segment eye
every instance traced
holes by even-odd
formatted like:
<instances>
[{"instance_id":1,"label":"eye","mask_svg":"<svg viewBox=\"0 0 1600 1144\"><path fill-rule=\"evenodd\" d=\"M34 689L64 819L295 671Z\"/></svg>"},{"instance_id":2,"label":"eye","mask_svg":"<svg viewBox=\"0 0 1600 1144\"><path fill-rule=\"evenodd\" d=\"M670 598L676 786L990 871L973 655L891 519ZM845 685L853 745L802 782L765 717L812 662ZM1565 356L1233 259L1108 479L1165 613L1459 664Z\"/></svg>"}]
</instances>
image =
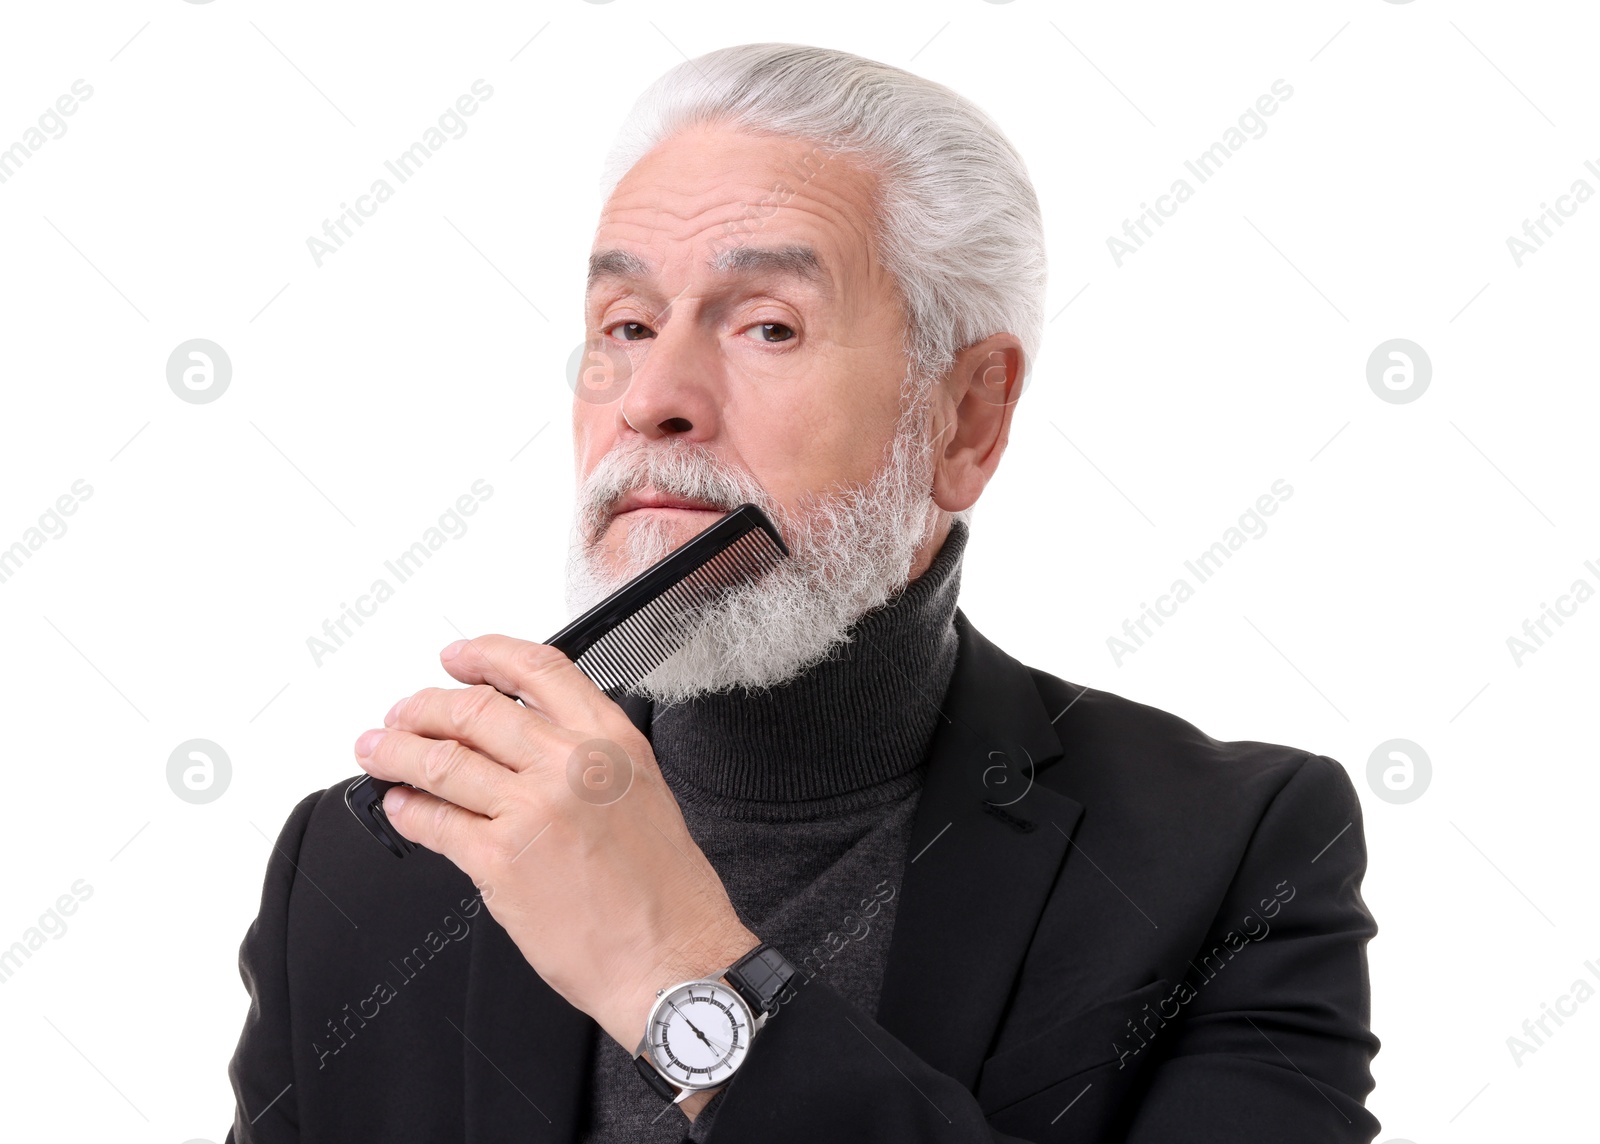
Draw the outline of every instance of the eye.
<instances>
[{"instance_id":1,"label":"eye","mask_svg":"<svg viewBox=\"0 0 1600 1144\"><path fill-rule=\"evenodd\" d=\"M748 336L753 334L755 340L770 344L791 340L796 336L795 330L783 323L769 322L754 325L741 332Z\"/></svg>"},{"instance_id":2,"label":"eye","mask_svg":"<svg viewBox=\"0 0 1600 1144\"><path fill-rule=\"evenodd\" d=\"M628 341L644 340L654 334L649 327L635 321L624 321L610 327L605 328L604 332L623 331L620 335L621 340Z\"/></svg>"}]
</instances>

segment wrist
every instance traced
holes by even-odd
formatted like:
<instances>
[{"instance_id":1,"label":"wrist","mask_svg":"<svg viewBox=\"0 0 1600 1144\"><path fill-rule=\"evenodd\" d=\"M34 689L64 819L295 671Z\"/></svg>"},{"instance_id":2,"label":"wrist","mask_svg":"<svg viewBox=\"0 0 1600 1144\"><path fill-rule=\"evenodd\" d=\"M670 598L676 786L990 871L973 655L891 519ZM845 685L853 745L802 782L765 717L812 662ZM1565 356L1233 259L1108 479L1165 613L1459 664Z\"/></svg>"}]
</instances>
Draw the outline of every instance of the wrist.
<instances>
[{"instance_id":1,"label":"wrist","mask_svg":"<svg viewBox=\"0 0 1600 1144\"><path fill-rule=\"evenodd\" d=\"M691 1123L695 1121L705 1108L718 1093L722 1092L725 1086L720 1086L715 1089L699 1091L684 1099L678 1106Z\"/></svg>"},{"instance_id":2,"label":"wrist","mask_svg":"<svg viewBox=\"0 0 1600 1144\"><path fill-rule=\"evenodd\" d=\"M691 948L677 947L650 960L650 968L642 972L631 989L618 990L618 1007L605 1014L595 1015L597 1022L615 1040L631 1053L637 1046L659 991L681 982L705 978L724 970L761 943L761 939L741 923L712 936L698 938Z\"/></svg>"}]
</instances>

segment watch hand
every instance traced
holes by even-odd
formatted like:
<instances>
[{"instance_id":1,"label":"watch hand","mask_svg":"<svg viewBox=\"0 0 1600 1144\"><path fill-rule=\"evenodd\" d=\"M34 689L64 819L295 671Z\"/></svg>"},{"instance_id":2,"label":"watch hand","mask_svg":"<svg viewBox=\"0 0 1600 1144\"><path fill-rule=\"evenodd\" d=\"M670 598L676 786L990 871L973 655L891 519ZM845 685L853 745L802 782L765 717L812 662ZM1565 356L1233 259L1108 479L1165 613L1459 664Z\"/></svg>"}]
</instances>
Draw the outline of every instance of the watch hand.
<instances>
[{"instance_id":1,"label":"watch hand","mask_svg":"<svg viewBox=\"0 0 1600 1144\"><path fill-rule=\"evenodd\" d=\"M686 1015L682 1015L684 1020L694 1034L705 1044L711 1048L711 1043L704 1032L699 1029Z\"/></svg>"},{"instance_id":2,"label":"watch hand","mask_svg":"<svg viewBox=\"0 0 1600 1144\"><path fill-rule=\"evenodd\" d=\"M694 1025L691 1019L678 1008L675 1003L669 1001L669 1005L685 1022L697 1035L701 1035L699 1030Z\"/></svg>"},{"instance_id":3,"label":"watch hand","mask_svg":"<svg viewBox=\"0 0 1600 1144\"><path fill-rule=\"evenodd\" d=\"M702 1038L707 1044L710 1047L721 1053L726 1054L731 1052L731 1046L715 1038L709 1038L704 1034L700 1034ZM699 1034L699 1029L695 1031Z\"/></svg>"},{"instance_id":4,"label":"watch hand","mask_svg":"<svg viewBox=\"0 0 1600 1144\"><path fill-rule=\"evenodd\" d=\"M682 1017L685 1022L698 1038L709 1047L724 1054L731 1052L731 1046L723 1044L719 1041L714 1043L693 1023L691 1019L678 1008L675 1003L669 1001L669 1006Z\"/></svg>"},{"instance_id":5,"label":"watch hand","mask_svg":"<svg viewBox=\"0 0 1600 1144\"><path fill-rule=\"evenodd\" d=\"M703 1032L695 1026L691 1019L678 1008L675 1003L668 1002L672 1009L682 1017L684 1021L697 1037L709 1047L713 1047Z\"/></svg>"}]
</instances>

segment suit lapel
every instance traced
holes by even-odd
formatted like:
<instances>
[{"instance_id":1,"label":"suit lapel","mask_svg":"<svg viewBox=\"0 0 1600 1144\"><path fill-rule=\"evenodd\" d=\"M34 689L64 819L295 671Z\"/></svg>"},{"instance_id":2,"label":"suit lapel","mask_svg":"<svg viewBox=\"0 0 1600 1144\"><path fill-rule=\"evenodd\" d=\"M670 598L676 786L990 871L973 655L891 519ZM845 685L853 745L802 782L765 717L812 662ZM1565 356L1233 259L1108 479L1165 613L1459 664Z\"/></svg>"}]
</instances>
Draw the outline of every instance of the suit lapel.
<instances>
[{"instance_id":1,"label":"suit lapel","mask_svg":"<svg viewBox=\"0 0 1600 1144\"><path fill-rule=\"evenodd\" d=\"M1063 754L1027 668L982 637L958 609L955 622L961 639L956 666L928 757L928 768L908 851L877 1015L880 1024L935 1068L972 1088L994 1035L1028 945L1083 810L1079 802L1032 781L1032 771Z\"/></svg>"}]
</instances>

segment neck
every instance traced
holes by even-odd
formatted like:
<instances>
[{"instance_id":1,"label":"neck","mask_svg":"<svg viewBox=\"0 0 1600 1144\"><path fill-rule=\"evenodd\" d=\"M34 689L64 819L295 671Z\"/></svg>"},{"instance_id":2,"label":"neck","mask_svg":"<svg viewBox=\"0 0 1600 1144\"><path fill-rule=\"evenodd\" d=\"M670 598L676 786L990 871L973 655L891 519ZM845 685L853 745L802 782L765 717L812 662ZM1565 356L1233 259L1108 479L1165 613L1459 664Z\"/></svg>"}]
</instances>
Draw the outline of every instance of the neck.
<instances>
[{"instance_id":1,"label":"neck","mask_svg":"<svg viewBox=\"0 0 1600 1144\"><path fill-rule=\"evenodd\" d=\"M679 799L728 817L815 818L889 801L913 790L954 668L958 638L953 624L968 525L956 519L927 569L883 605L857 619L833 653L786 683L757 693L737 689L652 708L650 738L664 776Z\"/></svg>"}]
</instances>

